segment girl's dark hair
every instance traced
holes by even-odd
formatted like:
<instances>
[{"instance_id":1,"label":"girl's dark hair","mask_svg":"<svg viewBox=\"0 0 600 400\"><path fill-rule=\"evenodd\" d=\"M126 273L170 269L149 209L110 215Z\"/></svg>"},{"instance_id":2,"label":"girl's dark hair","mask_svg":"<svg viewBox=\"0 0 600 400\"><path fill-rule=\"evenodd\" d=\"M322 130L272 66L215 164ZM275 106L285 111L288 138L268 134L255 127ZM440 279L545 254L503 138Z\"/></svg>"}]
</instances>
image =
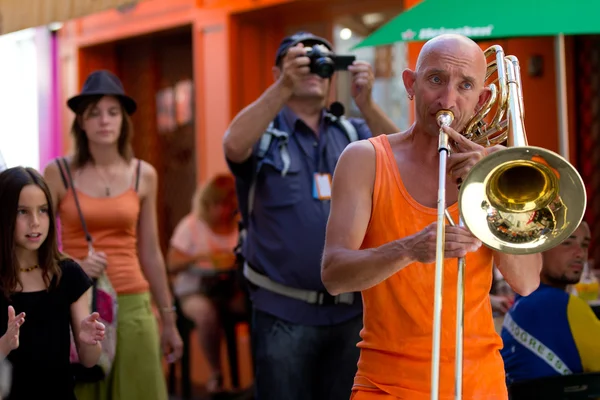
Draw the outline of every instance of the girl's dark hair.
<instances>
[{"instance_id":1,"label":"girl's dark hair","mask_svg":"<svg viewBox=\"0 0 600 400\"><path fill-rule=\"evenodd\" d=\"M75 152L74 151L73 163L76 168L80 168L87 163L94 160L89 150L89 144L87 136L81 126L81 122L85 117L86 111L96 106L99 101L105 96L103 95L91 95L80 102L76 111L76 115L71 128L71 133L74 138ZM120 134L118 140L118 152L126 161L130 161L133 156L133 151L131 142L133 134L133 125L130 117L123 106L121 102L121 113L123 117Z\"/></svg>"},{"instance_id":2,"label":"girl's dark hair","mask_svg":"<svg viewBox=\"0 0 600 400\"><path fill-rule=\"evenodd\" d=\"M56 224L50 191L43 177L34 168L14 167L0 173L0 290L7 298L17 290L17 286L23 286L19 279L19 267L15 250L16 246L14 238L20 193L25 186L34 185L38 187L44 192L48 206L49 226L47 237L38 250L38 263L43 275L44 281L49 290L52 282L52 277L56 277L55 283L58 284L61 274L59 263L65 257L59 252L57 242Z\"/></svg>"}]
</instances>

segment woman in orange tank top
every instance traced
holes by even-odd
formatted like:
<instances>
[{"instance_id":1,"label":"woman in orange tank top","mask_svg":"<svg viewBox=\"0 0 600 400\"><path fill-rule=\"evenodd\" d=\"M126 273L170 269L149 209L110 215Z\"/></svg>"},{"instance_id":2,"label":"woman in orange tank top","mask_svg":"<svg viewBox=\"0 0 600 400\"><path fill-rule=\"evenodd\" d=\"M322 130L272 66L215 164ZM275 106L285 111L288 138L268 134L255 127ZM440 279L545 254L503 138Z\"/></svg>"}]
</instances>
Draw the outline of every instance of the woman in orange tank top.
<instances>
[{"instance_id":1,"label":"woman in orange tank top","mask_svg":"<svg viewBox=\"0 0 600 400\"><path fill-rule=\"evenodd\" d=\"M457 185L479 159L502 146L486 149L467 140L459 134L473 114L489 97L489 89L484 87L486 63L480 47L469 39L456 35L442 35L425 44L419 58L416 71L406 70L402 75L410 98L416 102L416 123L405 132L352 143L340 157L333 180L331 209L322 264L322 280L332 295L361 290L364 304L364 326L361 332L361 354L353 389L353 400L430 399L437 205L438 173L439 168L437 110L448 109L456 115L452 127L446 130L453 141L453 152L448 162L447 206L453 220L458 221ZM502 359L499 353L502 343L494 329L489 296L492 280L492 260L516 292L525 295L532 292L539 284L540 255L514 256L492 251L484 246L463 227L445 226L444 294L442 311L440 399L454 399L454 371L457 258L466 256L463 382L462 400L507 400Z\"/></svg>"},{"instance_id":2,"label":"woman in orange tank top","mask_svg":"<svg viewBox=\"0 0 600 400\"><path fill-rule=\"evenodd\" d=\"M118 78L108 71L96 71L88 76L81 93L68 101L68 106L76 115L71 131L75 142L75 154L68 158L66 168L60 168L58 162L52 162L46 167L44 175L50 187L61 223L61 237L64 252L75 258L90 277L95 278L105 272L116 292L118 305L116 354L109 376L97 382L76 382L77 399L128 399L167 400L167 393L159 350L159 331L151 305L150 291L160 311L162 325L161 340L163 351L170 361L177 359L182 352L182 342L176 327L174 309L166 277L165 267L158 240L156 206L157 177L155 169L149 164L133 158L131 145L132 127L130 116L136 109L136 102L126 95ZM76 195L88 230L93 240L94 253L89 254L85 235L76 205ZM66 172L71 172L73 187L69 183Z\"/></svg>"}]
</instances>

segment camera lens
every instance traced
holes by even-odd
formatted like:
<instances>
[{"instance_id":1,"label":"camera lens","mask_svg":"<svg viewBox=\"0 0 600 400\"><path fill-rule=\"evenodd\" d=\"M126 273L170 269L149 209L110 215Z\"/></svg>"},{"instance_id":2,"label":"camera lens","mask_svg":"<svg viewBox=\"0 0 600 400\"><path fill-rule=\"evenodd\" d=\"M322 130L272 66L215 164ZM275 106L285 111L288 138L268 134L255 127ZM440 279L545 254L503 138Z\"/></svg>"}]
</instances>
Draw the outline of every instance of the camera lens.
<instances>
[{"instance_id":1,"label":"camera lens","mask_svg":"<svg viewBox=\"0 0 600 400\"><path fill-rule=\"evenodd\" d=\"M324 57L316 60L315 65L316 74L323 78L329 78L333 75L334 71L334 65L332 60L328 58Z\"/></svg>"}]
</instances>

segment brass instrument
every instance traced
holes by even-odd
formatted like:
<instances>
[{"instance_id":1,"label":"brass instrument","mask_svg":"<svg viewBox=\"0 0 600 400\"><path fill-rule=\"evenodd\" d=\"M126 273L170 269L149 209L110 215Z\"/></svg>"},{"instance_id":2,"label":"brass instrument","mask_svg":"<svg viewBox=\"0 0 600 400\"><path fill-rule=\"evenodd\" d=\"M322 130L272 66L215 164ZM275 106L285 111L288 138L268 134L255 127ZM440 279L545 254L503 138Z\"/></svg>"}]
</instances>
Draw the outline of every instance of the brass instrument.
<instances>
[{"instance_id":1,"label":"brass instrument","mask_svg":"<svg viewBox=\"0 0 600 400\"><path fill-rule=\"evenodd\" d=\"M485 147L493 146L508 140L508 147L487 155L474 166L461 184L458 201L460 217L459 223L464 226L485 245L495 250L510 254L529 254L542 252L554 247L570 236L582 220L586 206L586 195L583 180L577 171L566 159L551 151L538 147L528 146L523 119L524 112L519 62L515 56L505 56L502 46L494 45L485 51L486 58L493 54L495 59L488 64L486 80L497 71L498 78L490 84L491 96L484 106L471 120L462 133L466 138ZM448 137L440 128L440 185L438 195L438 228L435 284L431 398L437 400L439 395L439 351L441 330L442 278L444 255L444 216L454 225L445 206L445 190L446 158L449 150ZM462 399L462 367L465 263L462 257L458 262L455 391L455 400ZM440 111L437 116L440 127L452 122L453 116L450 111ZM495 105L496 113L489 123L483 121Z\"/></svg>"}]
</instances>

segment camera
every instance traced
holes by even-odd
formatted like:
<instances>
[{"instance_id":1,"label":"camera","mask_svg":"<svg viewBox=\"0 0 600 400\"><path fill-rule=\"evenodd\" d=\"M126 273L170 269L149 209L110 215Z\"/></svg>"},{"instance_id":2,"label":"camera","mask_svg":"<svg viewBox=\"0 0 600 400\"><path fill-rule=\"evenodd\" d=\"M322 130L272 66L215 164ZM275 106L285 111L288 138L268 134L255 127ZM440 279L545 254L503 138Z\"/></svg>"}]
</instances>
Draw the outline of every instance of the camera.
<instances>
[{"instance_id":1,"label":"camera","mask_svg":"<svg viewBox=\"0 0 600 400\"><path fill-rule=\"evenodd\" d=\"M322 45L316 45L312 47L306 47L307 51L305 55L310 58L310 72L326 79L331 77L335 71L342 70L346 70L355 61L356 57L351 55L339 55L335 54Z\"/></svg>"}]
</instances>

